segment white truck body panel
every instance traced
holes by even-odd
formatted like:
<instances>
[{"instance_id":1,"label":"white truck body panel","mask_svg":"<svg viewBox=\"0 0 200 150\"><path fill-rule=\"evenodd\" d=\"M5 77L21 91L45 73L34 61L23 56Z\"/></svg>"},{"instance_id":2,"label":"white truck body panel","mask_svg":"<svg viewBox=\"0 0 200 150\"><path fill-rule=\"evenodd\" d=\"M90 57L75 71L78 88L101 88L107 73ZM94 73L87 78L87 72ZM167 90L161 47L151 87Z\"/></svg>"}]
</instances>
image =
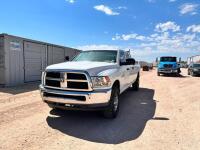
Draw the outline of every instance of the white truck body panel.
<instances>
[{"instance_id":1,"label":"white truck body panel","mask_svg":"<svg viewBox=\"0 0 200 150\"><path fill-rule=\"evenodd\" d=\"M109 102L111 94L112 87L115 82L119 80L120 86L120 93L121 93L131 86L136 80L138 76L140 71L140 67L138 64L132 65L120 65L120 56L119 52L121 51L117 50L117 59L116 63L101 62L85 61L78 61L66 62L49 66L46 69L46 71L64 71L68 72L69 71L73 72L74 71L88 74L89 78L96 76L108 76L111 81L111 86L106 88L103 88L98 90L91 87L93 89L92 91L88 91L88 93L84 91L83 92L74 90L74 91L67 92L69 91L63 92L62 90L62 92L55 88L56 89L51 89L50 93L54 93L58 94L61 93L63 94L84 96L86 97L86 101L85 102L81 101L75 101L70 99L66 100L62 99L63 100L60 100L55 97L48 99L48 102L49 101L53 102L58 102L68 104L92 104ZM44 87L46 86L45 85L41 85L41 92L48 92L48 89ZM44 101L46 101L47 99L46 99L42 96ZM88 83L90 82L92 81L88 81ZM90 85L92 86L92 82ZM102 93L100 92L98 91L102 91Z\"/></svg>"}]
</instances>

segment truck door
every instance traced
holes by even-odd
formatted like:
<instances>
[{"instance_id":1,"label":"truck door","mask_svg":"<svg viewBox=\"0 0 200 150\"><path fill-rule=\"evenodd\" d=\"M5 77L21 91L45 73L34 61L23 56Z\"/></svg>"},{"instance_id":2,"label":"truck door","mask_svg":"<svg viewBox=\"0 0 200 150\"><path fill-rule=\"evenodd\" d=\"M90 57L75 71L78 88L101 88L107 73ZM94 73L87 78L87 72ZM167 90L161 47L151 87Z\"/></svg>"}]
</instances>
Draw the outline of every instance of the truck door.
<instances>
[{"instance_id":1,"label":"truck door","mask_svg":"<svg viewBox=\"0 0 200 150\"><path fill-rule=\"evenodd\" d=\"M128 86L130 86L130 84L136 80L138 71L139 69L137 65L127 65L127 75L128 73L127 78L128 82ZM130 58L131 57L127 57L126 59Z\"/></svg>"},{"instance_id":2,"label":"truck door","mask_svg":"<svg viewBox=\"0 0 200 150\"><path fill-rule=\"evenodd\" d=\"M135 81L137 77L139 68L138 69L138 65L129 65L130 70L129 71L129 83L131 83Z\"/></svg>"},{"instance_id":3,"label":"truck door","mask_svg":"<svg viewBox=\"0 0 200 150\"><path fill-rule=\"evenodd\" d=\"M120 91L124 91L129 85L130 79L129 74L130 76L130 66L128 65L120 65L120 69L121 79L120 84L121 88ZM126 56L124 51L120 51L119 54L120 54L120 58L118 59L120 59L120 63L122 64L126 62Z\"/></svg>"}]
</instances>

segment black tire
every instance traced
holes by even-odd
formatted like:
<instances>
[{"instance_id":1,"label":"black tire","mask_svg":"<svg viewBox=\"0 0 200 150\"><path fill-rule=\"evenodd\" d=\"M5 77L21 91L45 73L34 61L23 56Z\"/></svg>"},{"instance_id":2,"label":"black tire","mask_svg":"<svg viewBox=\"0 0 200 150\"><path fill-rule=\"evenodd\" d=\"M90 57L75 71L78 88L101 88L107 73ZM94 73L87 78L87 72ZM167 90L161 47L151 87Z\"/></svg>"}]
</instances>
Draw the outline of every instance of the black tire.
<instances>
[{"instance_id":1,"label":"black tire","mask_svg":"<svg viewBox=\"0 0 200 150\"><path fill-rule=\"evenodd\" d=\"M132 88L134 91L138 91L139 89L140 79L139 81L140 75L138 73L136 81L132 84Z\"/></svg>"},{"instance_id":2,"label":"black tire","mask_svg":"<svg viewBox=\"0 0 200 150\"><path fill-rule=\"evenodd\" d=\"M160 76L160 74L161 73L157 72L157 76Z\"/></svg>"},{"instance_id":3,"label":"black tire","mask_svg":"<svg viewBox=\"0 0 200 150\"><path fill-rule=\"evenodd\" d=\"M190 72L188 70L188 75L190 75Z\"/></svg>"},{"instance_id":4,"label":"black tire","mask_svg":"<svg viewBox=\"0 0 200 150\"><path fill-rule=\"evenodd\" d=\"M192 70L190 73L190 74L193 78L195 76Z\"/></svg>"},{"instance_id":5,"label":"black tire","mask_svg":"<svg viewBox=\"0 0 200 150\"><path fill-rule=\"evenodd\" d=\"M105 110L103 112L103 116L106 118L112 118L110 119L116 118L119 111L119 88L118 86L114 86L112 90L110 101L109 107Z\"/></svg>"},{"instance_id":6,"label":"black tire","mask_svg":"<svg viewBox=\"0 0 200 150\"><path fill-rule=\"evenodd\" d=\"M62 110L60 109L54 105L52 104L48 104L49 108L51 108L53 110Z\"/></svg>"},{"instance_id":7,"label":"black tire","mask_svg":"<svg viewBox=\"0 0 200 150\"><path fill-rule=\"evenodd\" d=\"M180 77L180 73L178 73L174 74L178 77Z\"/></svg>"},{"instance_id":8,"label":"black tire","mask_svg":"<svg viewBox=\"0 0 200 150\"><path fill-rule=\"evenodd\" d=\"M179 75L181 73L181 69L179 67L178 71Z\"/></svg>"},{"instance_id":9,"label":"black tire","mask_svg":"<svg viewBox=\"0 0 200 150\"><path fill-rule=\"evenodd\" d=\"M53 109L56 107L52 104L47 103L48 106Z\"/></svg>"}]
</instances>

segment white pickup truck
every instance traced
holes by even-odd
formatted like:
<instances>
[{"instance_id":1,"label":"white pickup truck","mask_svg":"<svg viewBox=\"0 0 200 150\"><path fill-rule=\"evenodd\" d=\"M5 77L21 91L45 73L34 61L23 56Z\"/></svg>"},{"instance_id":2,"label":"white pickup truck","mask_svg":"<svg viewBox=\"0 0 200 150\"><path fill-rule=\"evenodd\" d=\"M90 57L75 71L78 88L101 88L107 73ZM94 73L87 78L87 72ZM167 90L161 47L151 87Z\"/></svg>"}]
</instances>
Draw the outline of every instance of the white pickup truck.
<instances>
[{"instance_id":1,"label":"white pickup truck","mask_svg":"<svg viewBox=\"0 0 200 150\"><path fill-rule=\"evenodd\" d=\"M117 116L119 108L119 95L123 92L130 87L134 90L139 90L140 65L136 64L134 59L129 57L128 53L122 50L89 50L87 51L83 51L71 61L66 62L49 66L45 70L42 75L42 82L40 86L41 95L44 102L45 102L52 108L68 109L77 110L98 110L102 111L104 116L108 118L114 118Z\"/></svg>"}]
</instances>

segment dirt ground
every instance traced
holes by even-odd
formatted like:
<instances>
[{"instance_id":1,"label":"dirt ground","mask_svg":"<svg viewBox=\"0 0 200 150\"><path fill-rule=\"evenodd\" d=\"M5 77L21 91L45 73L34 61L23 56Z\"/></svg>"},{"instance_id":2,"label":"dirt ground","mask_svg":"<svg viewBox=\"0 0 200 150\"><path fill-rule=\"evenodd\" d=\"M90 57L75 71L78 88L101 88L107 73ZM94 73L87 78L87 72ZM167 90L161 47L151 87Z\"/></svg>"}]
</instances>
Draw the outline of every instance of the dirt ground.
<instances>
[{"instance_id":1,"label":"dirt ground","mask_svg":"<svg viewBox=\"0 0 200 150\"><path fill-rule=\"evenodd\" d=\"M182 70L182 77L157 77L155 69L154 71L142 72L141 79L141 87L139 91L135 92L128 90L120 96L120 109L119 116L113 120L105 119L94 112L53 111L45 104L41 100L38 89L38 84L29 84L21 87L11 88L0 88L0 149L5 150L40 149L55 150L53 149L66 150L70 149L85 150L114 150L112 149L121 150L134 149L155 150L166 149L195 150L200 149L200 77L193 77L187 76L186 70Z\"/></svg>"}]
</instances>

